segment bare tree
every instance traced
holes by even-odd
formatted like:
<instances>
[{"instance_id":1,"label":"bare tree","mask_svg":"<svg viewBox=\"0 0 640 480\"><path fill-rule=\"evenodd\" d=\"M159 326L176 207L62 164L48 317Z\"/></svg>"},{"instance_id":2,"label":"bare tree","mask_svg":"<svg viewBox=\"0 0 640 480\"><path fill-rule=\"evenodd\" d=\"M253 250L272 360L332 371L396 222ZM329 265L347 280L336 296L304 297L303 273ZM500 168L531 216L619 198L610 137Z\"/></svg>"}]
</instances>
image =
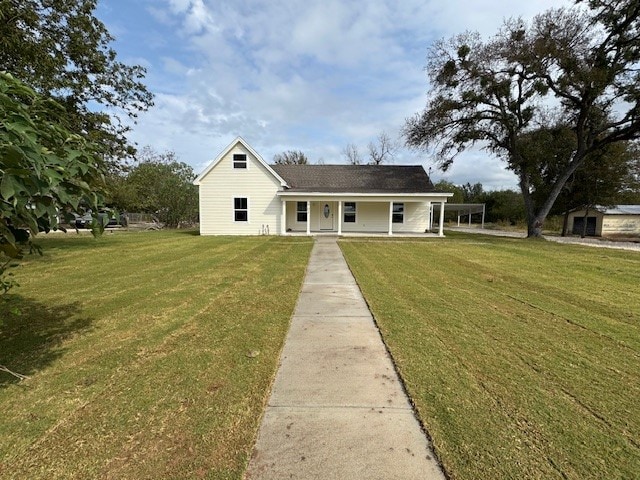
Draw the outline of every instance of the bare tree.
<instances>
[{"instance_id":1,"label":"bare tree","mask_svg":"<svg viewBox=\"0 0 640 480\"><path fill-rule=\"evenodd\" d=\"M298 164L302 164L304 165L309 164L308 158L306 156L303 152L298 150L294 151L293 150L289 150L282 153L274 155L274 164L285 164L289 165Z\"/></svg>"},{"instance_id":2,"label":"bare tree","mask_svg":"<svg viewBox=\"0 0 640 480\"><path fill-rule=\"evenodd\" d=\"M369 158L369 164L377 165L390 162L398 148L398 143L392 139L386 132L381 132L377 138L377 143L371 142L368 144Z\"/></svg>"},{"instance_id":3,"label":"bare tree","mask_svg":"<svg viewBox=\"0 0 640 480\"><path fill-rule=\"evenodd\" d=\"M342 152L342 153L346 158L349 164L354 165L358 165L362 164L362 158L360 154L356 145L349 142L345 147Z\"/></svg>"}]
</instances>

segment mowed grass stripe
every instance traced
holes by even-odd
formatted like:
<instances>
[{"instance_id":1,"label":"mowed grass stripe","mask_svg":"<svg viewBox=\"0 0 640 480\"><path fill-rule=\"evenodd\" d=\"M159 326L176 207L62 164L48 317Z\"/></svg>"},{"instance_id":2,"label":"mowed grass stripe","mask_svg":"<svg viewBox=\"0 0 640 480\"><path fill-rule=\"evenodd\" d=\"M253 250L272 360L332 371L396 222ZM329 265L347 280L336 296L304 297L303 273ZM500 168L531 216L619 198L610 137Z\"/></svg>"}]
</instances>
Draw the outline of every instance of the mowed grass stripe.
<instances>
[{"instance_id":1,"label":"mowed grass stripe","mask_svg":"<svg viewBox=\"0 0 640 480\"><path fill-rule=\"evenodd\" d=\"M56 319L73 331L73 323L85 318L86 327L75 332L62 330L57 341L48 336L49 345L40 345L38 355L50 357L31 372L33 378L21 384L10 382L0 389L0 402L6 415L0 423L0 478L241 478L303 277L311 245L308 239L240 238L208 238L169 232L138 235L115 235L98 239L59 238L45 241L45 258L31 259L21 272L20 304L28 304L34 297L54 302L73 299L76 304L67 319ZM65 271L84 253L101 256L103 269L96 273L90 265L78 265L72 278L64 274L56 286L39 272ZM16 371L35 363L23 351L14 351L5 362L14 361ZM4 333L19 336L24 324L13 321L3 328L3 346L12 346ZM36 330L47 327L30 318L22 318ZM95 296L107 292L98 302Z\"/></svg>"},{"instance_id":2,"label":"mowed grass stripe","mask_svg":"<svg viewBox=\"0 0 640 480\"><path fill-rule=\"evenodd\" d=\"M640 469L640 357L637 352L640 329L640 292L631 286L637 280L640 255L627 252L601 252L594 249L517 240L454 235L442 241L394 242L341 241L341 247L363 290L424 423L433 437L438 453L452 478L633 478ZM587 266L595 264L600 256L607 257L596 274Z\"/></svg>"}]
</instances>

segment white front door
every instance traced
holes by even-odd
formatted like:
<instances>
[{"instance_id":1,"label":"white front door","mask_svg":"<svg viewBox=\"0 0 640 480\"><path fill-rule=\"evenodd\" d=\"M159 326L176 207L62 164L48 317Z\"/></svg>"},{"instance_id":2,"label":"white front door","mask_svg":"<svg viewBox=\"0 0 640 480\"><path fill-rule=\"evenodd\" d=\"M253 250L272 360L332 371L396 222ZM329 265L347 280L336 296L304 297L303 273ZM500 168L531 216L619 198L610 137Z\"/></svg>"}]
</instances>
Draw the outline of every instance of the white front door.
<instances>
[{"instance_id":1,"label":"white front door","mask_svg":"<svg viewBox=\"0 0 640 480\"><path fill-rule=\"evenodd\" d=\"M319 202L319 229L322 231L329 231L334 230L334 222L335 202Z\"/></svg>"}]
</instances>

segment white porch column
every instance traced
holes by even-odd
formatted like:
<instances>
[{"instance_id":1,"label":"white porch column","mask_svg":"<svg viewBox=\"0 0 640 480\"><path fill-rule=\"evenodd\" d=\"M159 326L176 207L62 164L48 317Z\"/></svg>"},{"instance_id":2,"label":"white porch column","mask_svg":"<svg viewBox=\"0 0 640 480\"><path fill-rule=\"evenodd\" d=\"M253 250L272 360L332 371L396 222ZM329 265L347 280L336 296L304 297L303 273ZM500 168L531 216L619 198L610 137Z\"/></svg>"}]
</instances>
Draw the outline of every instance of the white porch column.
<instances>
[{"instance_id":1,"label":"white porch column","mask_svg":"<svg viewBox=\"0 0 640 480\"><path fill-rule=\"evenodd\" d=\"M469 227L471 227L472 223L471 222L472 210L470 207L469 211L469 215L468 222Z\"/></svg>"},{"instance_id":2,"label":"white porch column","mask_svg":"<svg viewBox=\"0 0 640 480\"><path fill-rule=\"evenodd\" d=\"M443 231L445 207L445 202L440 202L440 206L439 225L439 231L438 235L441 237L444 236Z\"/></svg>"},{"instance_id":3,"label":"white porch column","mask_svg":"<svg viewBox=\"0 0 640 480\"><path fill-rule=\"evenodd\" d=\"M433 228L434 207L434 206L430 201L429 203L429 211L430 209L429 216L429 230L431 231Z\"/></svg>"},{"instance_id":4,"label":"white porch column","mask_svg":"<svg viewBox=\"0 0 640 480\"><path fill-rule=\"evenodd\" d=\"M341 199L338 203L338 235L342 235L342 219L343 221L342 214L343 202Z\"/></svg>"},{"instance_id":5,"label":"white porch column","mask_svg":"<svg viewBox=\"0 0 640 480\"><path fill-rule=\"evenodd\" d=\"M286 235L286 221L287 215L286 202L287 204L286 198L283 198L282 201L281 223L281 235Z\"/></svg>"},{"instance_id":6,"label":"white porch column","mask_svg":"<svg viewBox=\"0 0 640 480\"><path fill-rule=\"evenodd\" d=\"M482 217L482 223L481 228L484 229L485 217L485 204L483 204Z\"/></svg>"},{"instance_id":7,"label":"white porch column","mask_svg":"<svg viewBox=\"0 0 640 480\"><path fill-rule=\"evenodd\" d=\"M392 227L393 209L393 201L389 202L389 210L388 229L388 234L391 235L392 235Z\"/></svg>"},{"instance_id":8,"label":"white porch column","mask_svg":"<svg viewBox=\"0 0 640 480\"><path fill-rule=\"evenodd\" d=\"M311 234L310 222L311 218L311 202L307 200L306 205L307 215L306 230L306 234L309 235Z\"/></svg>"}]
</instances>

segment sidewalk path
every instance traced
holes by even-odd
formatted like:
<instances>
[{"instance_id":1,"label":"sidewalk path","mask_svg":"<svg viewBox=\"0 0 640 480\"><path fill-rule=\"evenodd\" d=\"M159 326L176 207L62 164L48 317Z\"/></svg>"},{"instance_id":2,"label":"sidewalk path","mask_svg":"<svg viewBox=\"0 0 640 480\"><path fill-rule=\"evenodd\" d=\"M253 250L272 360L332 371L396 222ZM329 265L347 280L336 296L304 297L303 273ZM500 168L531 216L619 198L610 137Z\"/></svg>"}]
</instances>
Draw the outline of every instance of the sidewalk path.
<instances>
[{"instance_id":1,"label":"sidewalk path","mask_svg":"<svg viewBox=\"0 0 640 480\"><path fill-rule=\"evenodd\" d=\"M415 417L365 302L333 237L318 237L313 248L305 279L285 344L279 368L246 476L251 480L282 479L400 479L443 480L444 476Z\"/></svg>"}]
</instances>

